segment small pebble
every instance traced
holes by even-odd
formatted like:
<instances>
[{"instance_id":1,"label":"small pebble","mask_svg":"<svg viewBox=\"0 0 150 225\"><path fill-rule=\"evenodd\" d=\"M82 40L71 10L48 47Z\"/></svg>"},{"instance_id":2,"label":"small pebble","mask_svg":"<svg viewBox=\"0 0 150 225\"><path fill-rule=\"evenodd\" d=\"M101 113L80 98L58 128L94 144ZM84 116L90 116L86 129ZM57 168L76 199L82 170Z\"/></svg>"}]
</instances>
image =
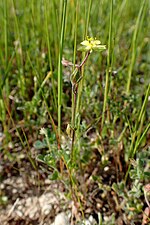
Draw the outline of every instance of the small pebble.
<instances>
[{"instance_id":1,"label":"small pebble","mask_svg":"<svg viewBox=\"0 0 150 225\"><path fill-rule=\"evenodd\" d=\"M69 221L68 218L64 212L60 213L55 217L55 220L53 224L50 225L69 225Z\"/></svg>"}]
</instances>

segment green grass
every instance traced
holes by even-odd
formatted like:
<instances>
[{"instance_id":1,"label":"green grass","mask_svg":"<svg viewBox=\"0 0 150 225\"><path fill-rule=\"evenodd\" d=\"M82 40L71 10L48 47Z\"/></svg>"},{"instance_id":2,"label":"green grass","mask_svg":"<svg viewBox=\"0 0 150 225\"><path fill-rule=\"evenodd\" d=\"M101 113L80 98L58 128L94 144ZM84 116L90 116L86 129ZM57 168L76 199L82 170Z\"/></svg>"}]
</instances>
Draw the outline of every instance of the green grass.
<instances>
[{"instance_id":1,"label":"green grass","mask_svg":"<svg viewBox=\"0 0 150 225\"><path fill-rule=\"evenodd\" d=\"M17 153L9 153L9 143L15 144L20 143L22 150L27 152L27 157L34 169L38 170L37 160L32 155L31 150L36 140L43 139L39 135L40 128L44 127L50 129L49 148L55 157L64 163L59 174L58 165L52 162L56 176L65 181L70 189L72 198L80 203L81 210L84 218L84 208L79 194L81 190L78 186L78 176L84 176L88 167L96 167L92 160L96 148L97 152L96 160L99 160L100 168L93 179L97 178L106 166L111 166L116 169L115 173L116 179L110 182L110 188L114 185L117 197L122 190L122 196L125 206L121 206L125 217L131 217L130 221L135 220L137 214L142 214L144 207L131 212L127 205L127 201L131 197L130 193L137 180L141 185L139 189L141 200L144 195L140 190L149 181L147 177L132 176L136 169L131 162L138 160L142 156L145 163L145 154L150 154L149 142L150 128L150 105L149 98L150 94L149 59L149 38L148 34L149 26L148 8L149 4L147 0L134 1L124 0L96 0L92 1L66 0L35 0L29 1L19 0L0 0L0 7L0 82L0 119L5 137L0 147L5 159L18 161ZM82 78L78 85L78 94L74 96L70 80L70 76L75 68L75 64L80 64L86 55L77 50L80 44L87 36L94 37L101 40L102 44L106 44L107 50L101 53L93 52L89 57L82 69L81 74ZM75 136L72 145L74 156L71 160L71 154L67 154L71 149L70 144L71 140L66 132L67 124L72 125L71 130ZM73 67L63 67L61 62L63 58L73 63ZM67 178L63 174L66 168L69 174ZM146 164L145 168L149 167L149 162L147 158ZM132 192L132 196L135 201L136 197ZM54 133L56 138L51 139ZM135 208L137 203L133 201Z\"/></svg>"},{"instance_id":2,"label":"green grass","mask_svg":"<svg viewBox=\"0 0 150 225\"><path fill-rule=\"evenodd\" d=\"M64 37L66 21L66 12L67 4L67 0L64 0L63 3L62 21L61 27L60 40L60 48L59 52L58 69L58 133L60 137L61 135L61 116L62 100L62 92L63 92L62 90L63 86L62 88L63 83L61 82L63 82L62 77L62 59L63 51Z\"/></svg>"}]
</instances>

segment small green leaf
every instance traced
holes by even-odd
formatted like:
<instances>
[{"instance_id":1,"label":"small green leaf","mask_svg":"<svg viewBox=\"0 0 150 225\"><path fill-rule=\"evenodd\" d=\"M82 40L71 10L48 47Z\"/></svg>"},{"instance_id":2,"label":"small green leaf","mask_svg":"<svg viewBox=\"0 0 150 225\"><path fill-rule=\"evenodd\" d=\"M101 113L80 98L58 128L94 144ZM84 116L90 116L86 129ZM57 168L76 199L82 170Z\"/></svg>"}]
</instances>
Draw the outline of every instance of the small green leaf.
<instances>
[{"instance_id":1,"label":"small green leaf","mask_svg":"<svg viewBox=\"0 0 150 225\"><path fill-rule=\"evenodd\" d=\"M40 142L42 141L37 140L34 144L33 146L37 149L42 149L47 147L47 144L44 142Z\"/></svg>"},{"instance_id":2,"label":"small green leaf","mask_svg":"<svg viewBox=\"0 0 150 225\"><path fill-rule=\"evenodd\" d=\"M57 170L53 170L55 171L48 177L52 180L57 180L59 176L59 174Z\"/></svg>"},{"instance_id":3,"label":"small green leaf","mask_svg":"<svg viewBox=\"0 0 150 225\"><path fill-rule=\"evenodd\" d=\"M144 172L144 175L150 178L150 172Z\"/></svg>"}]
</instances>

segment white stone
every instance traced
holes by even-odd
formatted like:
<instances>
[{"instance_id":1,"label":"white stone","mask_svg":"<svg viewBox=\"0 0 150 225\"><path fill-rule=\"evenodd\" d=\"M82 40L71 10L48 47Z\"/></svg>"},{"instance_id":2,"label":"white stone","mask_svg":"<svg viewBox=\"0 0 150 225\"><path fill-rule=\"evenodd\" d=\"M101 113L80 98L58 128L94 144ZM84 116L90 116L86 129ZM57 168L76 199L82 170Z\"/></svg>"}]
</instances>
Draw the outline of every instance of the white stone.
<instances>
[{"instance_id":1,"label":"white stone","mask_svg":"<svg viewBox=\"0 0 150 225\"><path fill-rule=\"evenodd\" d=\"M53 224L51 225L69 225L69 221L68 218L64 212L60 213L55 217L55 220Z\"/></svg>"}]
</instances>

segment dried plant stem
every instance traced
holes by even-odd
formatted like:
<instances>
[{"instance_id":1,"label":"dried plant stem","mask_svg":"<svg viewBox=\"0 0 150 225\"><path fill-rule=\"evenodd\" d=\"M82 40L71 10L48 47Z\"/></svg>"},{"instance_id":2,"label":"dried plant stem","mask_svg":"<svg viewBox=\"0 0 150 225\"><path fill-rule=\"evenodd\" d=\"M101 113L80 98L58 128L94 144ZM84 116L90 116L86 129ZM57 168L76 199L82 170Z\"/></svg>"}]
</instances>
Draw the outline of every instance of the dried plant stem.
<instances>
[{"instance_id":1,"label":"dried plant stem","mask_svg":"<svg viewBox=\"0 0 150 225\"><path fill-rule=\"evenodd\" d=\"M88 51L84 59L79 66L75 66L78 67L81 71L82 66L84 65L88 58L91 52L89 51Z\"/></svg>"}]
</instances>

